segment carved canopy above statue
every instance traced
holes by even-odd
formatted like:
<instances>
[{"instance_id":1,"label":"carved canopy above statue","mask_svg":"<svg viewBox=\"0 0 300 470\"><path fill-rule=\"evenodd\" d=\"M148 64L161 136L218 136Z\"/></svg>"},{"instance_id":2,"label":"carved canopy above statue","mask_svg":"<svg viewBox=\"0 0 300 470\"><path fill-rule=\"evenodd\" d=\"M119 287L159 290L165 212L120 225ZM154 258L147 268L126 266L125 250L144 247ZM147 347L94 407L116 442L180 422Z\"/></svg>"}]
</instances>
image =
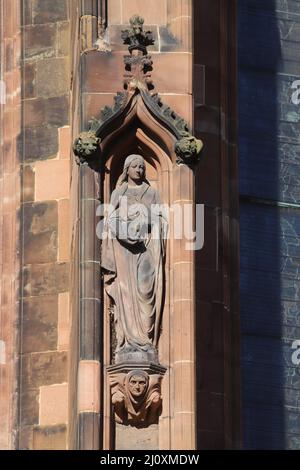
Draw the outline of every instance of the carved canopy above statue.
<instances>
[{"instance_id":1,"label":"carved canopy above statue","mask_svg":"<svg viewBox=\"0 0 300 470\"><path fill-rule=\"evenodd\" d=\"M154 87L151 79L152 63L151 56L147 54L146 45L152 44L148 33L142 33L142 19L134 16L131 20L132 29L122 32L126 44L130 43L129 49L130 55L124 55L124 63L126 72L124 78L124 91L117 93L114 99L115 103L112 107L105 107L101 112L100 119L94 119L90 121L90 127L88 131L82 133L74 143L74 152L80 163L86 163L94 169L99 171L109 152L107 148L117 139L125 128L130 128L134 125L147 128L154 133L158 141L172 160L176 159L178 164L184 163L191 166L196 163L203 145L201 141L192 136L187 123L168 106L163 104L158 94L153 91Z\"/></svg>"}]
</instances>

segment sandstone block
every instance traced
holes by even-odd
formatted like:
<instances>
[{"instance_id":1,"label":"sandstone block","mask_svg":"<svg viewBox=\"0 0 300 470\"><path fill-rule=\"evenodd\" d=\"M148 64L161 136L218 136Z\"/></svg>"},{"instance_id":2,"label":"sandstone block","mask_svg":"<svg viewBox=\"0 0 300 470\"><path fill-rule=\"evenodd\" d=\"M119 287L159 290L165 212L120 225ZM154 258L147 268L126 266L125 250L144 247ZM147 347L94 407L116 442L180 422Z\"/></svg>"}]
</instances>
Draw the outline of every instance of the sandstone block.
<instances>
[{"instance_id":1,"label":"sandstone block","mask_svg":"<svg viewBox=\"0 0 300 470\"><path fill-rule=\"evenodd\" d=\"M24 260L24 264L44 263L56 261L57 259L57 245L58 223L58 216L57 201L50 201L52 202L40 203L26 203L24 206Z\"/></svg>"},{"instance_id":2,"label":"sandstone block","mask_svg":"<svg viewBox=\"0 0 300 470\"><path fill-rule=\"evenodd\" d=\"M57 332L58 310L58 298L57 294L52 296L42 296L23 299L23 328L22 332L23 346L23 352L25 353L55 350L57 346Z\"/></svg>"},{"instance_id":3,"label":"sandstone block","mask_svg":"<svg viewBox=\"0 0 300 470\"><path fill-rule=\"evenodd\" d=\"M33 12L32 10L33 22L34 24L55 23L58 21L64 21L68 19L68 0L33 0Z\"/></svg>"},{"instance_id":4,"label":"sandstone block","mask_svg":"<svg viewBox=\"0 0 300 470\"><path fill-rule=\"evenodd\" d=\"M129 23L129 19L134 15L141 11L145 20L145 24L164 25L167 23L167 0L147 0L147 3L143 0L123 0L122 9L123 7L123 23Z\"/></svg>"},{"instance_id":5,"label":"sandstone block","mask_svg":"<svg viewBox=\"0 0 300 470\"><path fill-rule=\"evenodd\" d=\"M68 160L49 160L36 163L36 176L35 199L37 201L41 201L57 199L66 199L69 197L70 177L70 164Z\"/></svg>"},{"instance_id":6,"label":"sandstone block","mask_svg":"<svg viewBox=\"0 0 300 470\"><path fill-rule=\"evenodd\" d=\"M38 424L39 414L39 392L37 388L35 389L23 390L20 395L20 426L26 426L36 424Z\"/></svg>"},{"instance_id":7,"label":"sandstone block","mask_svg":"<svg viewBox=\"0 0 300 470\"><path fill-rule=\"evenodd\" d=\"M69 287L69 263L44 263L42 264L38 264L26 265L23 269L24 297L31 296L37 296L54 294L67 291Z\"/></svg>"},{"instance_id":8,"label":"sandstone block","mask_svg":"<svg viewBox=\"0 0 300 470\"><path fill-rule=\"evenodd\" d=\"M69 104L68 95L63 96L48 98L38 98L24 101L24 116L25 126L30 128L35 127L46 126L61 127L68 123L69 111Z\"/></svg>"},{"instance_id":9,"label":"sandstone block","mask_svg":"<svg viewBox=\"0 0 300 470\"><path fill-rule=\"evenodd\" d=\"M25 161L43 160L52 157L56 156L58 149L58 133L56 128L43 127L39 127L29 128L25 128L23 132L21 133L18 144L20 157L21 161Z\"/></svg>"},{"instance_id":10,"label":"sandstone block","mask_svg":"<svg viewBox=\"0 0 300 470\"><path fill-rule=\"evenodd\" d=\"M40 396L39 419L39 425L46 426L58 424L67 423L68 419L68 387L67 382L63 384L56 384L48 386L44 386L40 387Z\"/></svg>"},{"instance_id":11,"label":"sandstone block","mask_svg":"<svg viewBox=\"0 0 300 470\"><path fill-rule=\"evenodd\" d=\"M67 353L65 352L52 351L38 354L32 354L30 361L30 386L33 388L37 388L43 386L62 383L67 382Z\"/></svg>"},{"instance_id":12,"label":"sandstone block","mask_svg":"<svg viewBox=\"0 0 300 470\"><path fill-rule=\"evenodd\" d=\"M24 52L25 58L45 58L54 57L56 53L56 24L46 24L44 25L40 25L26 26L24 29Z\"/></svg>"},{"instance_id":13,"label":"sandstone block","mask_svg":"<svg viewBox=\"0 0 300 470\"><path fill-rule=\"evenodd\" d=\"M67 430L65 425L59 425L55 426L38 426L34 428L33 433L33 450L65 450L67 445Z\"/></svg>"},{"instance_id":14,"label":"sandstone block","mask_svg":"<svg viewBox=\"0 0 300 470\"><path fill-rule=\"evenodd\" d=\"M70 54L70 45L71 47L70 38L70 26L69 22L62 22L57 25L58 30L57 34L58 34L57 38L58 46L58 55L61 56L66 56Z\"/></svg>"},{"instance_id":15,"label":"sandstone block","mask_svg":"<svg viewBox=\"0 0 300 470\"><path fill-rule=\"evenodd\" d=\"M57 97L63 95L67 93L69 89L69 75L68 60L64 58L54 58L52 59L46 59L42 61L38 61L37 66L37 79L36 77L37 94L38 96L47 97Z\"/></svg>"}]
</instances>

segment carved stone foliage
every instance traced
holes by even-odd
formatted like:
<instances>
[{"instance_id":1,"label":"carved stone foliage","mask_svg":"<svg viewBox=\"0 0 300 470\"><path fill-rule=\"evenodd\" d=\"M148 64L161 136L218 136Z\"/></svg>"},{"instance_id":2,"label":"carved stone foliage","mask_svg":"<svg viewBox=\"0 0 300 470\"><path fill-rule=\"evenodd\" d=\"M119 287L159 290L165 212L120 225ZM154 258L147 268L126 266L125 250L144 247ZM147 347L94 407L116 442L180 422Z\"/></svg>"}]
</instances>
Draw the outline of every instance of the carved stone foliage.
<instances>
[{"instance_id":1,"label":"carved stone foliage","mask_svg":"<svg viewBox=\"0 0 300 470\"><path fill-rule=\"evenodd\" d=\"M129 50L130 54L124 56L125 71L124 76L124 92L118 92L114 98L114 104L111 108L107 106L101 110L100 118L90 121L89 134L81 134L74 144L74 151L78 163L86 163L95 169L101 167L101 142L107 134L109 127L113 129L121 115L125 117L132 106L134 101L137 108L139 101L135 98L140 97L144 106L148 109L157 121L171 132L174 137L174 152L177 164L185 164L191 166L196 164L203 146L202 142L193 136L185 120L169 107L163 104L159 95L153 92L154 87L152 81L151 74L153 63L151 56L147 52L147 46L154 44L151 31L144 32L143 28L144 20L136 14L130 21L130 28L122 32L122 37Z\"/></svg>"},{"instance_id":2,"label":"carved stone foliage","mask_svg":"<svg viewBox=\"0 0 300 470\"><path fill-rule=\"evenodd\" d=\"M73 149L74 153L77 158L77 163L85 163L94 158L96 154L99 147L100 140L92 130L86 132L82 132L74 142Z\"/></svg>"},{"instance_id":3,"label":"carved stone foliage","mask_svg":"<svg viewBox=\"0 0 300 470\"><path fill-rule=\"evenodd\" d=\"M130 28L122 31L122 35L121 36L125 44L129 46L129 50L135 49L139 49L146 54L147 52L147 47L154 44L154 40L151 31L143 31L144 19L138 15L134 15L130 20Z\"/></svg>"},{"instance_id":4,"label":"carved stone foliage","mask_svg":"<svg viewBox=\"0 0 300 470\"><path fill-rule=\"evenodd\" d=\"M99 119L93 118L89 121L89 130L80 134L75 140L73 146L73 151L76 157L76 162L79 164L88 164L94 169L96 161L100 154L100 147L101 139L99 136L99 131L105 123L116 115L117 115L127 102L127 92L118 92L114 98L114 103L113 107L105 106L101 111Z\"/></svg>"},{"instance_id":5,"label":"carved stone foliage","mask_svg":"<svg viewBox=\"0 0 300 470\"><path fill-rule=\"evenodd\" d=\"M181 139L176 142L175 146L175 150L177 157L177 163L183 163L187 164L192 163L196 163L198 155L199 155L203 146L202 141L197 139L193 136L187 132Z\"/></svg>"},{"instance_id":6,"label":"carved stone foliage","mask_svg":"<svg viewBox=\"0 0 300 470\"><path fill-rule=\"evenodd\" d=\"M128 55L124 56L124 62L126 71L124 75L124 89L133 91L137 89L143 89L149 91L154 88L151 76L153 62L150 55L142 55L141 51L138 50L136 55Z\"/></svg>"},{"instance_id":7,"label":"carved stone foliage","mask_svg":"<svg viewBox=\"0 0 300 470\"><path fill-rule=\"evenodd\" d=\"M113 373L109 374L110 380L112 403L114 408L116 422L125 425L129 425L137 427L146 427L153 424L157 424L162 410L161 381L163 376L162 373L152 373L141 368L137 368L127 372Z\"/></svg>"},{"instance_id":8,"label":"carved stone foliage","mask_svg":"<svg viewBox=\"0 0 300 470\"><path fill-rule=\"evenodd\" d=\"M177 158L177 164L186 164L191 166L197 163L201 151L203 147L203 144L201 140L195 138L192 134L186 121L168 106L163 104L159 95L157 94L152 95L142 94L149 107L154 110L166 124L171 127L172 130L178 140L175 143L174 148Z\"/></svg>"}]
</instances>

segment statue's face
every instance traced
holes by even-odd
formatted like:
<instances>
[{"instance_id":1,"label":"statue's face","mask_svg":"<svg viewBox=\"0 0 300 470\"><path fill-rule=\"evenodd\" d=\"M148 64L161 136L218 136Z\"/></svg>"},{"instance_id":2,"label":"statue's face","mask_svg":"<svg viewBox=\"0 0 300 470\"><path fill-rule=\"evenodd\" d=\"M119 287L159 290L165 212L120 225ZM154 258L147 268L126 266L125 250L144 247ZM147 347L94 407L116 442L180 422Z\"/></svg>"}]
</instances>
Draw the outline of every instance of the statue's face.
<instances>
[{"instance_id":1,"label":"statue's face","mask_svg":"<svg viewBox=\"0 0 300 470\"><path fill-rule=\"evenodd\" d=\"M147 385L147 382L145 378L141 376L135 375L130 378L129 383L129 389L132 395L136 397L140 397L145 393Z\"/></svg>"},{"instance_id":2,"label":"statue's face","mask_svg":"<svg viewBox=\"0 0 300 470\"><path fill-rule=\"evenodd\" d=\"M128 178L135 182L140 182L143 180L145 173L145 166L143 162L143 161L136 159L130 165L128 169Z\"/></svg>"}]
</instances>

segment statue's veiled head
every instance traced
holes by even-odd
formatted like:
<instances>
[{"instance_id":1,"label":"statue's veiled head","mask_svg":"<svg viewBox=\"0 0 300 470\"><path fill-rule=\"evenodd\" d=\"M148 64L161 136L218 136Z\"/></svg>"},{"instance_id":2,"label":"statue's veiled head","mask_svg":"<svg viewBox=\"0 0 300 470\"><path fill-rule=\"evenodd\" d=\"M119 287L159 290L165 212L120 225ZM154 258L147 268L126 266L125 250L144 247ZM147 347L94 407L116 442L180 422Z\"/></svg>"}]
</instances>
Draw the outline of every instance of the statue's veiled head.
<instances>
[{"instance_id":1,"label":"statue's veiled head","mask_svg":"<svg viewBox=\"0 0 300 470\"><path fill-rule=\"evenodd\" d=\"M124 163L123 171L118 181L117 186L121 186L124 182L128 182L128 178L129 179L137 183L140 183L147 180L145 178L146 171L146 167L144 158L140 155L136 154L132 154L127 157Z\"/></svg>"},{"instance_id":2,"label":"statue's veiled head","mask_svg":"<svg viewBox=\"0 0 300 470\"><path fill-rule=\"evenodd\" d=\"M133 401L138 401L143 399L148 389L149 383L149 377L147 373L141 370L133 370L127 375L126 379L127 385L127 389Z\"/></svg>"}]
</instances>

